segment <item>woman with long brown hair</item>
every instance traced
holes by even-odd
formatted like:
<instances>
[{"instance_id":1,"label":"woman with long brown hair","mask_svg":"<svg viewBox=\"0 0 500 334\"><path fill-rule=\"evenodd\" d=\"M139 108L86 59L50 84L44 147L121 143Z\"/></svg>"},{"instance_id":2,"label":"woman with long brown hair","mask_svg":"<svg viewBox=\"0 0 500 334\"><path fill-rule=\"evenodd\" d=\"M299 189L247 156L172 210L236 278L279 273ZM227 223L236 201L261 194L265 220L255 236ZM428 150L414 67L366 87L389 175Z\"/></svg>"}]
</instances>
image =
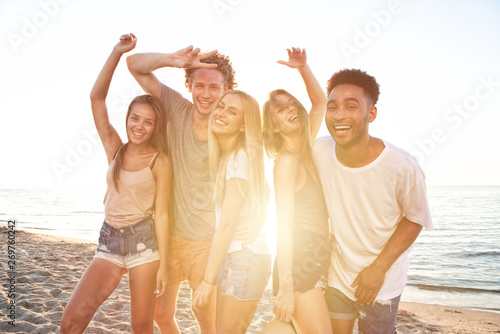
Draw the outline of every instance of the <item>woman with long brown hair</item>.
<instances>
[{"instance_id":1,"label":"woman with long brown hair","mask_svg":"<svg viewBox=\"0 0 500 334\"><path fill-rule=\"evenodd\" d=\"M328 217L321 187L312 159L311 142L319 131L326 108L326 97L308 65L305 49L293 48L288 50L289 61L278 61L278 63L297 69L303 79L312 105L309 114L299 101L287 91L281 89L271 92L263 107L263 123L265 148L269 156L275 159L273 171L277 222L278 227L277 254L273 274L273 289L276 296L273 310L277 318L288 323L293 318L303 333L332 333L327 307L323 295L330 258Z\"/></svg>"},{"instance_id":2,"label":"woman with long brown hair","mask_svg":"<svg viewBox=\"0 0 500 334\"><path fill-rule=\"evenodd\" d=\"M100 232L99 243L94 257L75 289L65 309L61 323L61 333L82 333L99 307L117 287L123 275L128 272L131 298L131 323L134 333L153 333L153 319L156 297L163 293L168 280L166 265L168 232L168 205L171 171L170 162L166 148L166 128L165 113L159 100L149 95L138 96L130 103L126 117L126 130L128 141L124 144L109 120L106 104L106 98L114 71L122 55L136 47L136 37L132 34L121 36L101 71L90 94L93 117L108 160L107 189L104 199L105 219Z\"/></svg>"}]
</instances>

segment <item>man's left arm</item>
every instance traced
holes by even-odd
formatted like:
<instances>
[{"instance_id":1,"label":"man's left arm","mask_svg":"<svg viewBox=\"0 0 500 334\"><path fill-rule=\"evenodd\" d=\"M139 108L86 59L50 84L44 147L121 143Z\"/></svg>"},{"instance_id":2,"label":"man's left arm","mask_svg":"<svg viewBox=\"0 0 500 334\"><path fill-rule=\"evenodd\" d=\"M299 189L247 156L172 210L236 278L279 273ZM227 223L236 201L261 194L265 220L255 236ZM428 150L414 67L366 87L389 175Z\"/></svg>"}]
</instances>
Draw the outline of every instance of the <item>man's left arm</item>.
<instances>
[{"instance_id":1,"label":"man's left arm","mask_svg":"<svg viewBox=\"0 0 500 334\"><path fill-rule=\"evenodd\" d=\"M372 264L361 271L352 284L353 287L357 286L355 293L357 300L360 305L368 305L374 302L384 282L386 273L393 264L414 242L418 236L423 226L404 218L399 223L394 233L382 251Z\"/></svg>"}]
</instances>

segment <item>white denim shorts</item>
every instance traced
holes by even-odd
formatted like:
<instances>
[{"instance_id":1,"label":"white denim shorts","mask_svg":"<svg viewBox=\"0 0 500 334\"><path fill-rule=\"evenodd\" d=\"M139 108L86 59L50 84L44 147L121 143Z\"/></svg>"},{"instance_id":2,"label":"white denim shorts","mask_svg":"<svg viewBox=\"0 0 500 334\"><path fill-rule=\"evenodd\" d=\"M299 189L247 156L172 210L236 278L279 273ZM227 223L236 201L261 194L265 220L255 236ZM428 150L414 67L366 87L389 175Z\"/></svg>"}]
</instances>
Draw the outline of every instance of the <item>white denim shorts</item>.
<instances>
[{"instance_id":1,"label":"white denim shorts","mask_svg":"<svg viewBox=\"0 0 500 334\"><path fill-rule=\"evenodd\" d=\"M239 301L256 300L260 299L267 285L271 272L271 254L256 254L247 247L245 247L241 250L226 254L218 276L217 285L222 288L222 296L232 296Z\"/></svg>"}]
</instances>

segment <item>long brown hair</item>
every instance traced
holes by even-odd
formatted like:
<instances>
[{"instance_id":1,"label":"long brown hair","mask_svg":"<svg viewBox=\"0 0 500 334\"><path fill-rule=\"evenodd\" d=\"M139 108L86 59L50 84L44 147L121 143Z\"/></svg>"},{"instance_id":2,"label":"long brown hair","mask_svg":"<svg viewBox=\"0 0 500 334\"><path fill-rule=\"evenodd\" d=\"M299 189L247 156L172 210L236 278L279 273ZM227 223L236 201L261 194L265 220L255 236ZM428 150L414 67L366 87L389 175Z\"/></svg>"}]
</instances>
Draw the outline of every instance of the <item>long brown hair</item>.
<instances>
[{"instance_id":1,"label":"long brown hair","mask_svg":"<svg viewBox=\"0 0 500 334\"><path fill-rule=\"evenodd\" d=\"M310 172L314 179L318 182L317 172L312 159L312 144L310 132L310 122L308 113L302 104L292 95L285 90L281 89L277 89L269 93L269 97L263 106L263 138L266 151L269 157L274 158L278 157L283 144L283 139L279 132L274 132L275 126L272 116L273 110L277 107L282 104L276 97L281 94L283 94L291 98L295 107L297 108L300 121L299 138L299 156L306 169Z\"/></svg>"},{"instance_id":2,"label":"long brown hair","mask_svg":"<svg viewBox=\"0 0 500 334\"><path fill-rule=\"evenodd\" d=\"M146 104L152 107L156 115L155 127L152 136L149 141L150 145L155 148L158 154L167 154L167 126L166 113L163 105L160 100L148 94L141 95L134 98L129 105L126 116L126 125L128 124L128 120L133 106L137 104ZM123 158L130 139L127 132L127 137L128 141L120 148L116 156L112 173L115 188L119 193L119 177L123 164Z\"/></svg>"}]
</instances>

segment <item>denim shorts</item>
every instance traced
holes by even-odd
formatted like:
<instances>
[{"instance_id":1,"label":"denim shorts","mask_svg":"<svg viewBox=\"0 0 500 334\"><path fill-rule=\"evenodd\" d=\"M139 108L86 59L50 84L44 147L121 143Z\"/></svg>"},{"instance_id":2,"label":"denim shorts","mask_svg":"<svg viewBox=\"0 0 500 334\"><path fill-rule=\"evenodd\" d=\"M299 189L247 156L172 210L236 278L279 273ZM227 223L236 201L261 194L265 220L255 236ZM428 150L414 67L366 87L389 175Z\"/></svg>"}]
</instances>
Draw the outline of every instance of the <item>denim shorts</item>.
<instances>
[{"instance_id":1,"label":"denim shorts","mask_svg":"<svg viewBox=\"0 0 500 334\"><path fill-rule=\"evenodd\" d=\"M299 229L295 229L293 236L293 255L292 264L293 286L294 291L302 293L317 287L326 288L328 270L330 263L331 248L329 239L325 236L323 237L316 233ZM277 295L279 288L279 284L278 261L276 260L274 264L273 273L273 294Z\"/></svg>"},{"instance_id":2,"label":"denim shorts","mask_svg":"<svg viewBox=\"0 0 500 334\"><path fill-rule=\"evenodd\" d=\"M153 219L149 216L132 225L118 228L111 225L105 221L102 226L100 233L99 242L96 252L95 258L102 258L128 269L141 264L159 260L159 255L158 246L155 233L155 227Z\"/></svg>"},{"instance_id":3,"label":"denim shorts","mask_svg":"<svg viewBox=\"0 0 500 334\"><path fill-rule=\"evenodd\" d=\"M264 292L270 276L271 270L271 254L256 254L246 246L241 250L229 253L225 255L224 261L219 271L217 285L221 287L223 296L232 296L239 301L259 300Z\"/></svg>"},{"instance_id":4,"label":"denim shorts","mask_svg":"<svg viewBox=\"0 0 500 334\"><path fill-rule=\"evenodd\" d=\"M358 332L365 334L391 334L396 333L395 324L401 295L387 301L377 301L371 305L363 306L345 296L340 290L329 286L326 290L325 296L331 319L344 320L353 320L358 318Z\"/></svg>"}]
</instances>

